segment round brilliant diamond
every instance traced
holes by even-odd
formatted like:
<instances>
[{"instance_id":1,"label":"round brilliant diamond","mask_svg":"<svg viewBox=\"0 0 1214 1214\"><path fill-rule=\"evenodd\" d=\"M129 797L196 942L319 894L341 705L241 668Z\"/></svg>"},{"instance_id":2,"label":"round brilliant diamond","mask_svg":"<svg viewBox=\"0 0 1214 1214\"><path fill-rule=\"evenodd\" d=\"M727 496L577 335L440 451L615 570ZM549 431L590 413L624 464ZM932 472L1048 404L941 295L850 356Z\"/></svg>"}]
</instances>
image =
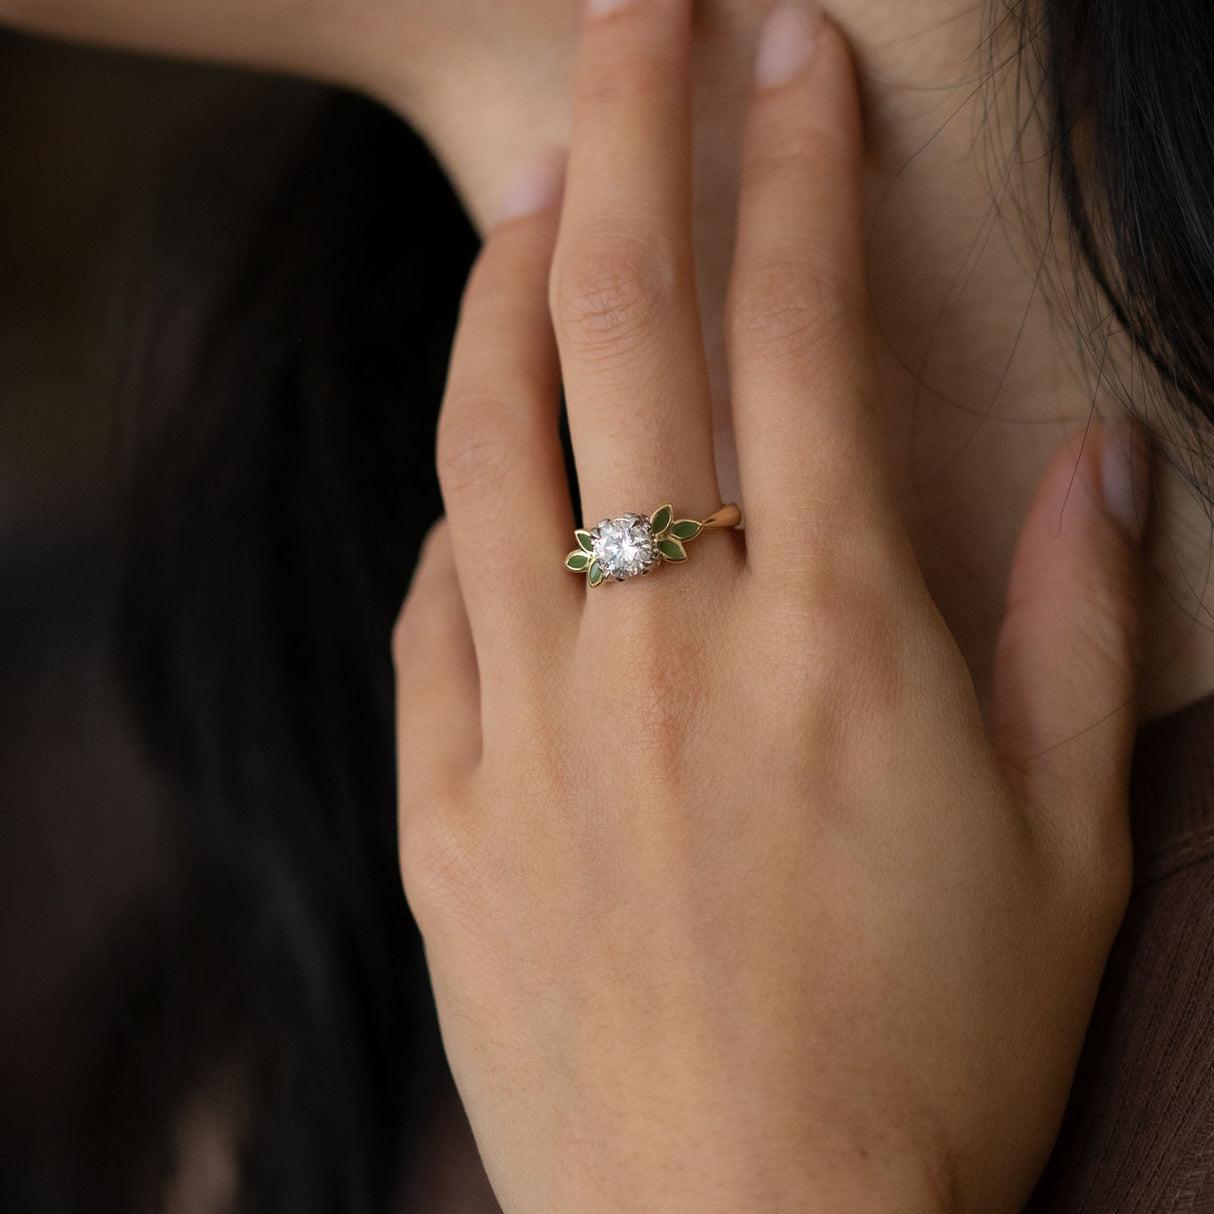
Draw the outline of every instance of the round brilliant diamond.
<instances>
[{"instance_id":1,"label":"round brilliant diamond","mask_svg":"<svg viewBox=\"0 0 1214 1214\"><path fill-rule=\"evenodd\" d=\"M590 532L593 543L593 554L605 576L619 580L646 573L662 560L649 518L643 515L629 514L617 519L604 519Z\"/></svg>"}]
</instances>

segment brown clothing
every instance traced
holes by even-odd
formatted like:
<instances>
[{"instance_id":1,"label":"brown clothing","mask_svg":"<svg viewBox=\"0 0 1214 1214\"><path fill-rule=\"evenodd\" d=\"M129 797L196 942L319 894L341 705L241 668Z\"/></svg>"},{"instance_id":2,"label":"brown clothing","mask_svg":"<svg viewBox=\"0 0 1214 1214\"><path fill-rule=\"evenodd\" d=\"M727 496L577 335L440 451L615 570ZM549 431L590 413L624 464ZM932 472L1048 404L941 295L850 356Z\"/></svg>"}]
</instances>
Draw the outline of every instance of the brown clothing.
<instances>
[{"instance_id":1,"label":"brown clothing","mask_svg":"<svg viewBox=\"0 0 1214 1214\"><path fill-rule=\"evenodd\" d=\"M1136 870L1132 899L1108 965L1061 1134L1050 1163L1028 1209L1033 1214L1214 1214L1214 695L1142 729L1135 752L1131 810Z\"/></svg>"}]
</instances>

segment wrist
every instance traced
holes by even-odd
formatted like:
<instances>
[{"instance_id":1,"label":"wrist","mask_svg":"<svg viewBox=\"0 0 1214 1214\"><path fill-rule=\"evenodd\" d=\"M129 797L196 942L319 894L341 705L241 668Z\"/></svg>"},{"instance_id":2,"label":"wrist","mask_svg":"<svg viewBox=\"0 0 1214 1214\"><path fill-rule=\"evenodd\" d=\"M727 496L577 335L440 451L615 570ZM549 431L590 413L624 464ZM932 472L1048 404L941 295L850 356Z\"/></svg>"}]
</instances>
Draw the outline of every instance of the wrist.
<instances>
[{"instance_id":1,"label":"wrist","mask_svg":"<svg viewBox=\"0 0 1214 1214\"><path fill-rule=\"evenodd\" d=\"M529 46L525 38L495 40L431 21L415 23L409 30L410 53L368 57L359 87L396 113L422 136L444 169L476 228L483 234L491 228L519 171L544 153L568 143L576 24L571 24L567 37L552 37L542 46Z\"/></svg>"}]
</instances>

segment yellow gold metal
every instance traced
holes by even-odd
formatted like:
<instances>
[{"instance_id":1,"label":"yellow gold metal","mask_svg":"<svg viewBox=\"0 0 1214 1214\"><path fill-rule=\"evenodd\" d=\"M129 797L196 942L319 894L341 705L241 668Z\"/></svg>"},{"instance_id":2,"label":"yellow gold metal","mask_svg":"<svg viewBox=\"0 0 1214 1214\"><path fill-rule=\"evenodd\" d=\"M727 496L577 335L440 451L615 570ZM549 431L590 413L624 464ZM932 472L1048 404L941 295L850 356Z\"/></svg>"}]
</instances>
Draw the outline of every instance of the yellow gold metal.
<instances>
[{"instance_id":1,"label":"yellow gold metal","mask_svg":"<svg viewBox=\"0 0 1214 1214\"><path fill-rule=\"evenodd\" d=\"M728 503L703 520L677 518L671 505L662 505L644 518L651 524L655 517L664 523L660 530L653 528L653 538L661 557L659 564L682 563L686 560L685 546L707 530L736 528L742 521L742 512L737 504ZM573 571L585 574L589 585L593 586L627 575L621 574L604 577L604 572L593 552L591 530L579 528L575 534L579 546L566 556L566 567ZM593 558L584 567L578 568L586 555ZM570 566L570 558L577 558ZM650 572L647 567L642 573Z\"/></svg>"},{"instance_id":2,"label":"yellow gold metal","mask_svg":"<svg viewBox=\"0 0 1214 1214\"><path fill-rule=\"evenodd\" d=\"M736 528L742 521L742 513L740 507L733 502L724 506L706 519L701 521L702 528L706 530L715 528L728 529Z\"/></svg>"}]
</instances>

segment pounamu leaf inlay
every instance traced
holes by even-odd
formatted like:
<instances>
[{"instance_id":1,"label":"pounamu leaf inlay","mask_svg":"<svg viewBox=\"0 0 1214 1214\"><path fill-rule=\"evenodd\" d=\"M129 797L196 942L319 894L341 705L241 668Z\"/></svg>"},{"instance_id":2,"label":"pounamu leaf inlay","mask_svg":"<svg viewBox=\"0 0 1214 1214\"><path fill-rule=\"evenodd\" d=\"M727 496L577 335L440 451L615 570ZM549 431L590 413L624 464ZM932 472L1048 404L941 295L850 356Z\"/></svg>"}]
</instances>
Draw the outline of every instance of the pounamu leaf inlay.
<instances>
[{"instance_id":1,"label":"pounamu leaf inlay","mask_svg":"<svg viewBox=\"0 0 1214 1214\"><path fill-rule=\"evenodd\" d=\"M673 509L671 505L662 506L650 516L652 528L655 536L661 536L670 525L673 514Z\"/></svg>"},{"instance_id":2,"label":"pounamu leaf inlay","mask_svg":"<svg viewBox=\"0 0 1214 1214\"><path fill-rule=\"evenodd\" d=\"M702 529L701 523L691 519L683 519L675 522L671 529L670 534L673 538L683 541L695 538Z\"/></svg>"},{"instance_id":3,"label":"pounamu leaf inlay","mask_svg":"<svg viewBox=\"0 0 1214 1214\"><path fill-rule=\"evenodd\" d=\"M577 541L582 550L588 553L593 552L593 540L589 532L585 530L580 529L575 532Z\"/></svg>"},{"instance_id":4,"label":"pounamu leaf inlay","mask_svg":"<svg viewBox=\"0 0 1214 1214\"><path fill-rule=\"evenodd\" d=\"M657 545L659 550L666 559L673 562L680 562L687 559L687 555L683 545L677 540L666 539L658 541Z\"/></svg>"},{"instance_id":5,"label":"pounamu leaf inlay","mask_svg":"<svg viewBox=\"0 0 1214 1214\"><path fill-rule=\"evenodd\" d=\"M598 586L604 579L604 573L596 560L590 564L588 575L589 585L592 587Z\"/></svg>"},{"instance_id":6,"label":"pounamu leaf inlay","mask_svg":"<svg viewBox=\"0 0 1214 1214\"><path fill-rule=\"evenodd\" d=\"M588 553L579 550L568 555L565 563L567 568L576 572L584 572L590 564L592 559Z\"/></svg>"}]
</instances>

